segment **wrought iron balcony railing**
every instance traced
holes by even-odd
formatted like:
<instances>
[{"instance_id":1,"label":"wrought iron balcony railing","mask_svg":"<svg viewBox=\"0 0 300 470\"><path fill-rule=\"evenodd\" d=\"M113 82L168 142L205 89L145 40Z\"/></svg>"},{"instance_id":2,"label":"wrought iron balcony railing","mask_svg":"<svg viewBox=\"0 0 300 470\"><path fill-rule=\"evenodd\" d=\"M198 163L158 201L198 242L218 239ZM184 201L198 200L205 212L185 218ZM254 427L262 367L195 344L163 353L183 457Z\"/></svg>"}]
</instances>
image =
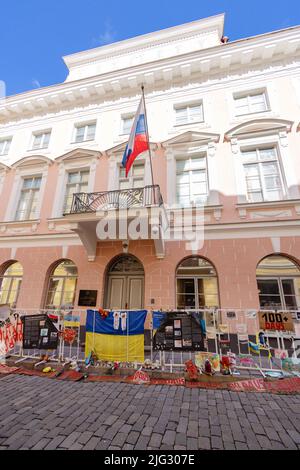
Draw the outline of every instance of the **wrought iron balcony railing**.
<instances>
[{"instance_id":1,"label":"wrought iron balcony railing","mask_svg":"<svg viewBox=\"0 0 300 470\"><path fill-rule=\"evenodd\" d=\"M142 188L137 188L104 192L86 193L78 193L74 194L71 208L69 212L65 214L91 213L96 212L101 210L124 209L130 208L160 206L164 203L160 192L160 188L157 184L152 186L146 186Z\"/></svg>"}]
</instances>

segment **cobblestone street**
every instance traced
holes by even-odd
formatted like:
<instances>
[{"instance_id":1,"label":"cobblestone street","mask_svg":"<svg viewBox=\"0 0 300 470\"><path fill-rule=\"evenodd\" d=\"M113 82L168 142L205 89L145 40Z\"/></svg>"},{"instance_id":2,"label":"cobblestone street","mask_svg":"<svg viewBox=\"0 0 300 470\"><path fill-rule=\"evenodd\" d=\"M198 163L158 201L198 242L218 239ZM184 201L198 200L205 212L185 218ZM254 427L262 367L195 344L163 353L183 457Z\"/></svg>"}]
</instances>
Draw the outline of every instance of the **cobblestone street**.
<instances>
[{"instance_id":1,"label":"cobblestone street","mask_svg":"<svg viewBox=\"0 0 300 470\"><path fill-rule=\"evenodd\" d=\"M8 376L0 379L0 449L71 449L146 450L251 449L300 449L300 396L286 396L252 393L242 393L193 389L172 386L143 386L109 383L80 383L64 382L36 377Z\"/></svg>"}]
</instances>

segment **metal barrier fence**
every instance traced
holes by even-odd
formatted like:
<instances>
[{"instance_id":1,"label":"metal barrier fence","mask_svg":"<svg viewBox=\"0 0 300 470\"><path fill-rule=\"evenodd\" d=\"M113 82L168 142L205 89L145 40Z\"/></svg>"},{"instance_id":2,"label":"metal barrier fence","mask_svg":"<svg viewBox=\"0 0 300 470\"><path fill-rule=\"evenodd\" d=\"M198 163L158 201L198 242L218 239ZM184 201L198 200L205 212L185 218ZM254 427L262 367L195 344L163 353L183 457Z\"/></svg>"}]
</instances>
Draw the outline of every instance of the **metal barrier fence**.
<instances>
[{"instance_id":1,"label":"metal barrier fence","mask_svg":"<svg viewBox=\"0 0 300 470\"><path fill-rule=\"evenodd\" d=\"M298 311L287 311L283 313L292 314L295 332L260 330L257 310L230 308L232 309L211 309L197 310L203 315L206 325L206 352L215 353L220 357L229 353L235 356L235 369L253 372L258 372L264 375L264 371L283 371L283 365L290 367L289 360L300 358L300 321ZM195 362L199 351L155 351L151 348L151 360L158 360L163 370L181 370L187 360ZM267 347L261 347L257 337L259 332L263 332L263 337ZM253 347L258 347L257 351L253 351ZM298 371L300 366L300 359L299 360Z\"/></svg>"},{"instance_id":2,"label":"metal barrier fence","mask_svg":"<svg viewBox=\"0 0 300 470\"><path fill-rule=\"evenodd\" d=\"M16 342L14 348L9 351L11 355L21 356L16 361L17 363L21 362L27 358L37 359L46 354L51 361L64 362L66 358L78 361L83 361L85 357L84 348L85 326L86 310L78 310L74 309L70 310L22 309L13 309L12 316L17 315L19 318L29 316L47 315L52 320L54 325L58 331L58 344L56 349L49 349L27 348L23 346L23 339Z\"/></svg>"},{"instance_id":3,"label":"metal barrier fence","mask_svg":"<svg viewBox=\"0 0 300 470\"><path fill-rule=\"evenodd\" d=\"M264 338L268 347L259 348L255 353L250 346L258 344L256 334L260 331L256 310L226 309L204 309L196 311L204 318L206 329L205 346L204 351L222 356L228 353L235 354L236 368L242 370L264 371L269 370L278 371L282 370L284 361L288 362L289 358L300 358L300 323L297 317L297 312L293 312L295 332L271 331L264 331ZM69 360L84 362L85 358L86 326L87 311L81 309L63 310L27 309L16 309L11 312L19 317L46 314L52 319L59 333L58 345L56 349L52 350L32 348L24 348L21 340L16 341L14 347L9 350L9 354L19 356L16 362L21 362L29 358L37 359L44 355L48 356L51 361L63 362ZM180 350L155 350L154 337L156 332L153 328L153 312L148 312L146 326L147 336L151 336L145 346L145 360L166 371L181 370L185 367L185 361L190 360L195 361L200 351ZM127 330L123 332L125 337L124 346L124 362L128 362L129 354L129 348L130 332L127 325ZM111 352L111 358L105 359L113 362L114 350L112 343ZM142 361L135 360L135 366L141 365ZM94 315L100 315L98 310L94 310Z\"/></svg>"}]
</instances>

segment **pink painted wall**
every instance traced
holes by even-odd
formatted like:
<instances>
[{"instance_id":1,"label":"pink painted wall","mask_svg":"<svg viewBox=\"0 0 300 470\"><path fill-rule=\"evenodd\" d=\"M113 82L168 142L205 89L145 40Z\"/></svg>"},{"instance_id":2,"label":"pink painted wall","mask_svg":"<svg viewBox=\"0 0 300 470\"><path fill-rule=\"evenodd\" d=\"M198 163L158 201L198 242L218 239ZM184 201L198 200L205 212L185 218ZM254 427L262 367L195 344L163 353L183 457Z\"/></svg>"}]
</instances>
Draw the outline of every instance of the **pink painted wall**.
<instances>
[{"instance_id":1,"label":"pink painted wall","mask_svg":"<svg viewBox=\"0 0 300 470\"><path fill-rule=\"evenodd\" d=\"M232 188L231 194L225 194L219 193L220 204L223 205L221 219L217 220L212 217L210 223L234 223L239 222L252 221L249 212L241 220L236 205L238 201L235 192L235 181L231 158L230 143L220 143L219 145L224 151L224 158L219 161L218 165L220 176L227 181L226 187ZM35 232L37 234L54 233L49 231L47 221L51 218L59 171L59 161L54 161L48 167L48 173L44 195L41 206L40 221ZM159 145L157 150L153 152L153 169L155 180L155 184L159 185L165 203L168 203L167 196L167 161L164 149ZM14 179L17 169L13 168L6 172L0 200L0 223L5 221L5 217L6 209L14 189L13 185ZM105 153L101 155L96 168L94 191L106 191L108 187L109 165L109 156ZM296 213L294 206L289 207L290 215L277 216L275 220L291 220L296 218L300 218L299 213ZM276 207L284 213L285 208L279 200ZM270 217L263 215L258 220L270 222ZM10 235L9 230L5 234Z\"/></svg>"},{"instance_id":2,"label":"pink painted wall","mask_svg":"<svg viewBox=\"0 0 300 470\"><path fill-rule=\"evenodd\" d=\"M217 240L206 242L198 254L210 260L217 270L219 286L220 308L227 309L257 309L259 305L258 293L256 279L256 267L260 260L273 252L270 239L260 239L228 240ZM175 281L177 264L187 255L184 242L168 242L166 248L166 255L164 259L156 259L153 241L131 241L129 247L129 253L133 254L142 262L145 272L145 309L176 309ZM43 307L45 291L50 267L64 256L60 247L35 247L30 249L18 248L14 257L23 265L24 272L21 290L18 301L18 308L39 308ZM106 267L115 256L122 254L121 242L100 242L98 246L96 260L92 262L88 262L84 248L74 246L69 248L67 257L75 262L78 268L78 278L76 298L77 303L79 289L93 289L98 290L98 305L103 306ZM295 258L295 253L300 254L300 238L282 239L282 253ZM9 250L0 249L0 266L9 260ZM151 305L151 298L155 298L155 304ZM296 261L300 262L300 256Z\"/></svg>"},{"instance_id":3,"label":"pink painted wall","mask_svg":"<svg viewBox=\"0 0 300 470\"><path fill-rule=\"evenodd\" d=\"M98 304L102 306L105 284L105 273L107 266L114 257L122 253L122 242L98 242L96 261L88 262L84 246L69 246L66 256L61 246L44 247L18 248L12 252L9 248L1 248L1 238L10 234L6 232L0 235L0 267L11 258L20 261L25 271L18 303L19 308L42 308L50 265L65 257L73 260L77 265L79 274L77 288L76 301L77 303L79 289L98 289ZM260 260L274 251L270 238L252 238L234 239L206 240L199 254L212 262L218 273L220 308L257 309L259 305L256 277L256 267ZM166 242L166 254L164 259L156 259L153 241L130 241L129 251L143 262L145 273L145 309L175 309L175 281L176 267L183 258L190 254L186 252L185 242ZM48 166L48 174L40 218L41 222L35 232L28 235L46 235L54 232L49 231L47 219L51 218L52 208L59 168L58 162L54 162ZM158 148L153 157L153 166L157 184L159 184L165 201L167 197L167 168L165 154L163 148ZM230 196L221 195L221 202L224 206L220 222L214 220L210 223L241 223L236 207L237 199L234 195ZM94 191L107 190L109 163L109 157L105 154L101 156L96 170ZM290 236L281 238L281 253L291 257L300 264L300 233L298 237ZM8 203L16 170L11 169L6 175L0 200L0 223L4 221L6 208ZM300 217L293 209L291 216L275 219L282 221ZM155 304L151 305L151 298L155 298ZM262 217L259 221L270 220ZM249 220L248 215L242 222Z\"/></svg>"}]
</instances>

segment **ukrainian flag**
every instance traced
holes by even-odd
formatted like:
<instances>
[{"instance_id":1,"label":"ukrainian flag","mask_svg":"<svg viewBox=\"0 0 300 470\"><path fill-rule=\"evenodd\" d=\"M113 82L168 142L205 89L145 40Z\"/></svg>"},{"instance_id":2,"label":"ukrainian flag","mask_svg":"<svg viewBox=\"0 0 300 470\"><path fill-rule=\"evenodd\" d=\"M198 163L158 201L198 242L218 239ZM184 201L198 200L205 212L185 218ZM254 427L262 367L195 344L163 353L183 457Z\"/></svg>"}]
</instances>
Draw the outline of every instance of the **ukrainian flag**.
<instances>
[{"instance_id":1,"label":"ukrainian flag","mask_svg":"<svg viewBox=\"0 0 300 470\"><path fill-rule=\"evenodd\" d=\"M255 344L255 343L249 341L249 346L250 352L252 352L254 354L260 354L260 349L259 344Z\"/></svg>"},{"instance_id":2,"label":"ukrainian flag","mask_svg":"<svg viewBox=\"0 0 300 470\"><path fill-rule=\"evenodd\" d=\"M260 355L260 351L262 351L263 350L268 351L268 359L271 359L272 357L270 350L267 346L264 346L260 344L257 336L257 343L254 343L249 341L249 349L251 353Z\"/></svg>"},{"instance_id":3,"label":"ukrainian flag","mask_svg":"<svg viewBox=\"0 0 300 470\"><path fill-rule=\"evenodd\" d=\"M86 358L93 351L98 359L106 361L135 362L144 362L144 325L147 313L147 310L139 311L130 311L110 312L106 318L102 318L97 310L88 310L86 322L86 335L85 352Z\"/></svg>"}]
</instances>

